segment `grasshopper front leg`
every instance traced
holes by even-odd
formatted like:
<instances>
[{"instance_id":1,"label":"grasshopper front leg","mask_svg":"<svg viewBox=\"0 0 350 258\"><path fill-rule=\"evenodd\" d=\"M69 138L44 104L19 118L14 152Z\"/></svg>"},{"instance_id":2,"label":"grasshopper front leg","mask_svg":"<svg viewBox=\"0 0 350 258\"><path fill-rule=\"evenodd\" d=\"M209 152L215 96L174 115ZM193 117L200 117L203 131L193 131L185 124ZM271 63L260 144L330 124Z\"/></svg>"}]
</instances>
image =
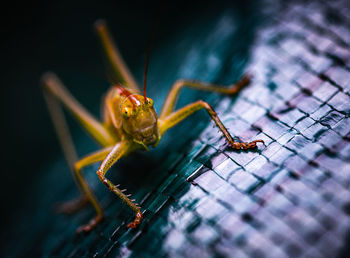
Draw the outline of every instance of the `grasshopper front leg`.
<instances>
[{"instance_id":1,"label":"grasshopper front leg","mask_svg":"<svg viewBox=\"0 0 350 258\"><path fill-rule=\"evenodd\" d=\"M195 112L199 110L204 108L208 113L214 121L219 128L219 129L223 134L226 140L231 147L235 149L251 149L256 148L257 141L258 142L264 143L263 140L257 140L250 142L236 142L232 137L225 127L212 107L206 102L200 100L190 104L172 113L163 119L159 119L159 129L162 136L166 131L180 122Z\"/></svg>"},{"instance_id":2,"label":"grasshopper front leg","mask_svg":"<svg viewBox=\"0 0 350 258\"><path fill-rule=\"evenodd\" d=\"M101 164L97 172L97 174L101 182L106 186L114 193L128 206L135 212L135 217L134 221L128 224L127 228L136 228L141 222L143 216L139 206L134 201L129 198L130 195L124 194L124 190L120 190L117 185L115 185L108 179L105 176L107 172L111 167L114 164L122 157L126 155L134 149L134 144L127 141L122 141L114 146L114 147Z\"/></svg>"},{"instance_id":3,"label":"grasshopper front leg","mask_svg":"<svg viewBox=\"0 0 350 258\"><path fill-rule=\"evenodd\" d=\"M185 80L179 80L173 85L163 106L159 120L159 124L161 135L163 135L166 131L192 114L197 111L204 108L212 118L223 134L226 140L233 149L251 149L256 148L257 142L265 143L261 140L257 140L250 142L236 142L232 137L225 127L212 107L207 103L201 100L188 105L174 112L172 112L176 104L180 92L182 88L187 87L198 90L229 95L237 94L242 89L250 83L251 77L250 75L244 75L237 83L227 87L197 81Z\"/></svg>"}]
</instances>

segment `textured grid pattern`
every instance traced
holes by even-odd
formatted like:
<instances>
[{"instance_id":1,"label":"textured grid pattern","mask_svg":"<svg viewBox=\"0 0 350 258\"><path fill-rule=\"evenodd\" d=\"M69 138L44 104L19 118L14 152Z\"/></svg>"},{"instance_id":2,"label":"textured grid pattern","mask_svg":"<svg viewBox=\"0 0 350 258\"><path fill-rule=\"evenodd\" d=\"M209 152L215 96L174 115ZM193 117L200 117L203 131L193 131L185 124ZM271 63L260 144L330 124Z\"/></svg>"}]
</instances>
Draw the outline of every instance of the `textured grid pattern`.
<instances>
[{"instance_id":1,"label":"textured grid pattern","mask_svg":"<svg viewBox=\"0 0 350 258\"><path fill-rule=\"evenodd\" d=\"M188 179L194 185L179 201L180 209L174 209L172 216L175 227L167 237L166 243L177 255L179 245L190 251L184 255L189 255L197 250L201 255L214 252L228 256L273 257L299 256L314 257L331 257L335 255L343 243L349 219L350 194L349 189L350 178L349 151L350 71L349 32L340 27L325 26L326 22L319 12L314 12L313 8L330 8L326 5L312 4L308 5L296 5L285 9L282 16L276 18L277 22L262 30L254 52L254 58L250 66L253 71L258 73L253 85L244 91L236 103L230 107L224 100L218 108L225 119L225 124L242 139L264 139L267 145L259 154L251 152L233 152L226 149L217 134L209 128L201 136L202 146L190 154L194 162L199 161L198 168ZM186 207L192 210L194 204L194 213L186 213ZM184 225L188 220L187 232L183 233Z\"/></svg>"},{"instance_id":2,"label":"textured grid pattern","mask_svg":"<svg viewBox=\"0 0 350 258\"><path fill-rule=\"evenodd\" d=\"M254 82L241 93L235 101L228 97L222 97L215 107L225 125L241 140L264 139L266 146L250 152L230 150L225 144L223 137L210 124L203 130L203 123L199 123L192 131L193 135L200 133L186 150L171 152L154 173L159 175L150 186L134 192L145 210L145 220L138 230L128 231L124 228L131 215L121 206L117 206L114 196L103 199L103 206L108 208L109 215L102 225L88 236L59 235L65 225L87 221L92 213L81 213L71 219L61 219L59 228L50 226L52 245L46 244L45 254L76 257L87 256L169 256L210 257L214 255L232 257L335 257L342 248L349 225L350 203L350 134L350 52L349 9L344 0L304 4L293 3L287 6L272 6L278 14L271 23L261 25L248 68L254 75ZM45 234L42 241L48 243L51 237Z\"/></svg>"}]
</instances>

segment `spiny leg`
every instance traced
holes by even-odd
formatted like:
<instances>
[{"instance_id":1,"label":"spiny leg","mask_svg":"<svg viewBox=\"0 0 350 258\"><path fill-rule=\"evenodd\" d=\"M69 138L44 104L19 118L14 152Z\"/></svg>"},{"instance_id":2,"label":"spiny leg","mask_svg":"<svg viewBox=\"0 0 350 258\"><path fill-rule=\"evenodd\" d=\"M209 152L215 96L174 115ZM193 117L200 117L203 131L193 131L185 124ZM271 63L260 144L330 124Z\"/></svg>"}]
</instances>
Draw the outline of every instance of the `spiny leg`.
<instances>
[{"instance_id":1,"label":"spiny leg","mask_svg":"<svg viewBox=\"0 0 350 258\"><path fill-rule=\"evenodd\" d=\"M226 140L231 147L235 149L251 149L256 148L257 141L258 142L264 143L263 140L257 140L250 142L236 142L232 137L225 127L212 107L207 103L201 100L190 104L172 113L163 119L159 119L160 132L162 136L166 131L180 122L195 112L199 110L205 108L208 113L214 121L219 128L219 129L223 134Z\"/></svg>"},{"instance_id":2,"label":"spiny leg","mask_svg":"<svg viewBox=\"0 0 350 258\"><path fill-rule=\"evenodd\" d=\"M93 206L97 214L87 225L82 226L77 229L77 233L81 232L82 231L88 232L93 228L95 227L98 222L102 219L102 210L99 203L82 176L81 173L82 168L84 167L103 160L108 154L112 149L114 147L108 147L95 152L94 152L75 163L74 168L74 172L79 183L86 197Z\"/></svg>"},{"instance_id":3,"label":"spiny leg","mask_svg":"<svg viewBox=\"0 0 350 258\"><path fill-rule=\"evenodd\" d=\"M187 87L192 88L198 90L213 92L223 94L232 95L238 93L239 91L250 83L251 77L250 75L244 75L237 83L232 85L228 87L191 80L179 80L174 83L163 105L162 110L160 115L160 119L163 119L169 115L175 107L180 91L183 87Z\"/></svg>"},{"instance_id":4,"label":"spiny leg","mask_svg":"<svg viewBox=\"0 0 350 258\"><path fill-rule=\"evenodd\" d=\"M97 172L97 174L101 182L106 186L114 193L128 206L135 212L135 220L127 225L128 228L136 228L141 222L143 215L138 204L134 203L135 200L129 199L130 195L124 194L125 190L121 190L117 187L120 185L115 185L108 179L105 176L107 172L115 162L132 151L132 143L126 142L121 142L116 144L112 150L104 160L101 164Z\"/></svg>"},{"instance_id":5,"label":"spiny leg","mask_svg":"<svg viewBox=\"0 0 350 258\"><path fill-rule=\"evenodd\" d=\"M95 28L99 37L106 56L111 66L112 71L114 76L116 76L118 81L119 82L138 93L140 92L138 85L132 74L124 61L117 46L114 42L106 24L105 20L99 20L95 22Z\"/></svg>"}]
</instances>

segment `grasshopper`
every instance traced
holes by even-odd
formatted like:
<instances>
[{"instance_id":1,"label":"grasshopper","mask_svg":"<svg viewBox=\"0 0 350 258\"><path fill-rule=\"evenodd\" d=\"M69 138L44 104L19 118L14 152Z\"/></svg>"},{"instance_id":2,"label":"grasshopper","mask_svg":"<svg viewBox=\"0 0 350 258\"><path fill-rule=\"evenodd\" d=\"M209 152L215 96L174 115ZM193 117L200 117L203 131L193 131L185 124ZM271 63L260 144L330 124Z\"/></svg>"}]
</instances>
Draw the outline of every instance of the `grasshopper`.
<instances>
[{"instance_id":1,"label":"grasshopper","mask_svg":"<svg viewBox=\"0 0 350 258\"><path fill-rule=\"evenodd\" d=\"M258 142L265 144L261 139L250 142L239 142L235 141L223 124L214 110L207 102L200 100L174 111L178 95L183 87L187 87L198 90L231 95L236 94L250 82L250 76L246 75L236 83L227 87L190 80L177 80L173 85L164 103L159 116L157 114L154 108L152 99L146 96L146 82L148 61L146 57L144 80L144 91L142 96L136 81L128 68L111 36L106 24L102 19L95 23L95 28L113 73L119 78L120 83L113 85L108 91L103 100L103 117L101 122L86 110L70 93L54 73L49 72L43 75L42 82L45 99L65 157L78 187L81 191L81 196L60 206L59 211L69 213L77 210L89 201L96 211L96 216L88 223L79 227L76 232L89 232L103 219L103 212L101 206L81 174L82 168L97 162L101 162L97 172L98 178L106 187L120 198L135 214L135 219L126 226L130 228L135 228L141 223L143 215L141 208L123 189L111 182L106 176L107 171L121 158L137 150L147 150L151 147L156 147L166 131L173 127L195 112L203 109L210 115L230 146L234 149L255 149ZM66 108L102 148L78 160L76 152L61 106Z\"/></svg>"}]
</instances>

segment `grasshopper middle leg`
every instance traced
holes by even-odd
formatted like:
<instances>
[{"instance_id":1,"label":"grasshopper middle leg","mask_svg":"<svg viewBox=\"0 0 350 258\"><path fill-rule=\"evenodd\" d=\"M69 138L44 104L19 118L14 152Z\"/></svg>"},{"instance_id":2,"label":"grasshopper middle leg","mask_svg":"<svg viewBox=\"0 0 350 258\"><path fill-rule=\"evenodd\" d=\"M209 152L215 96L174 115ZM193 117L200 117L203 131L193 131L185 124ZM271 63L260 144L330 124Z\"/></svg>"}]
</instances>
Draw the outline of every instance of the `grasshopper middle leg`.
<instances>
[{"instance_id":1,"label":"grasshopper middle leg","mask_svg":"<svg viewBox=\"0 0 350 258\"><path fill-rule=\"evenodd\" d=\"M237 83L232 85L228 87L198 81L188 80L179 80L174 83L163 105L162 110L160 115L160 119L163 119L171 113L175 107L179 94L182 88L186 87L198 90L219 93L219 94L232 95L238 93L239 91L250 83L251 77L250 75L244 75Z\"/></svg>"}]
</instances>

